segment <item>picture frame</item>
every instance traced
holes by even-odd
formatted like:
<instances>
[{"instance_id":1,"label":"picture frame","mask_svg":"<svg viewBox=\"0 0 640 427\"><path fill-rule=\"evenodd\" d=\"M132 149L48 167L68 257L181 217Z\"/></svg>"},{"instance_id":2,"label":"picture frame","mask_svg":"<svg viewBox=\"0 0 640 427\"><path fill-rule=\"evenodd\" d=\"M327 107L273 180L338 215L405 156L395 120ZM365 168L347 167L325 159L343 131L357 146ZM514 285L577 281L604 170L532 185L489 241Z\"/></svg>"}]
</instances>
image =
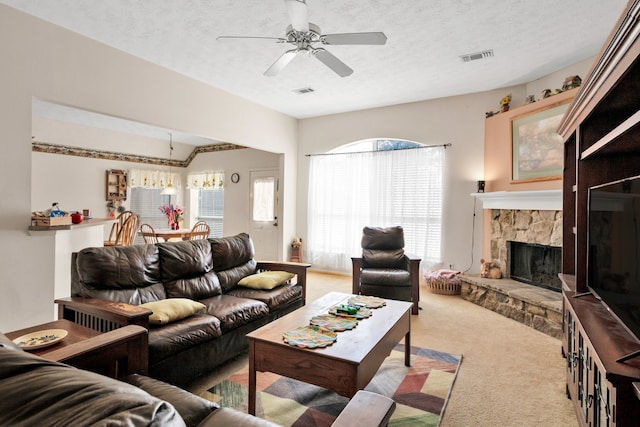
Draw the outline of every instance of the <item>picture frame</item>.
<instances>
[{"instance_id":1,"label":"picture frame","mask_svg":"<svg viewBox=\"0 0 640 427\"><path fill-rule=\"evenodd\" d=\"M559 104L555 104L525 115L515 117L511 120L512 140L512 183L562 179L564 156L563 139L556 131L563 116L569 104L569 100Z\"/></svg>"}]
</instances>

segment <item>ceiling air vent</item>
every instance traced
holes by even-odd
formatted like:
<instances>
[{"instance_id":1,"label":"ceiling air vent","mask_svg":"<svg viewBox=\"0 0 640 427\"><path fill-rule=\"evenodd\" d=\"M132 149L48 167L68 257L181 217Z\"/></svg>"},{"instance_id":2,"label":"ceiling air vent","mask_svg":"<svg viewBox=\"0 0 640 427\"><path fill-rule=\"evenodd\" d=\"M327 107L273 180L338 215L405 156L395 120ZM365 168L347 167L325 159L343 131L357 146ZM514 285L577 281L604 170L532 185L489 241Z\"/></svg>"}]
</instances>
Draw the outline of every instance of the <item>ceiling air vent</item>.
<instances>
[{"instance_id":1,"label":"ceiling air vent","mask_svg":"<svg viewBox=\"0 0 640 427\"><path fill-rule=\"evenodd\" d=\"M305 87L307 88L302 88L293 90L294 93L301 94L305 94L309 93L314 92L314 89L313 89L309 87Z\"/></svg>"},{"instance_id":2,"label":"ceiling air vent","mask_svg":"<svg viewBox=\"0 0 640 427\"><path fill-rule=\"evenodd\" d=\"M493 50L492 49L479 52L463 55L460 56L463 62L468 62L483 59L489 58L494 56Z\"/></svg>"}]
</instances>

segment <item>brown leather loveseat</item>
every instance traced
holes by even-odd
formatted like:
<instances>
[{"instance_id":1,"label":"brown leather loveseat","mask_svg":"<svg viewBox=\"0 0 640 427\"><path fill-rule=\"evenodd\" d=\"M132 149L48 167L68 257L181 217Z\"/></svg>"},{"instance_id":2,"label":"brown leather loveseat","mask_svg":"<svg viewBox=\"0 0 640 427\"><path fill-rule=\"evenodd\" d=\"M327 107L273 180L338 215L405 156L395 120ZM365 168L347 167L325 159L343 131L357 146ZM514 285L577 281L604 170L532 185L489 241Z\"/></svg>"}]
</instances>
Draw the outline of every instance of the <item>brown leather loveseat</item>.
<instances>
[{"instance_id":1,"label":"brown leather loveseat","mask_svg":"<svg viewBox=\"0 0 640 427\"><path fill-rule=\"evenodd\" d=\"M249 235L242 233L235 236L198 240L115 247L86 248L73 255L71 269L71 297L56 300L59 306L59 317L64 318L102 332L133 324L149 329L149 376L174 384L183 385L248 349L247 333L305 304L307 264L280 262L257 262L254 258L254 247ZM274 272L287 272L293 277L274 287L275 282L262 280L240 286L246 279L261 279ZM178 307L169 307L169 316L158 321L150 314L160 315L168 303Z\"/></svg>"},{"instance_id":2,"label":"brown leather loveseat","mask_svg":"<svg viewBox=\"0 0 640 427\"><path fill-rule=\"evenodd\" d=\"M177 387L148 377L136 374L126 376L122 381L39 357L21 350L0 333L0 426L117 426L187 426L210 427L218 426L275 427L273 423L230 408L221 408L216 404ZM366 425L386 425L396 405L391 399L374 393L361 391L352 399L332 426L337 427L355 426L354 420L365 420ZM374 417L362 417L364 413Z\"/></svg>"}]
</instances>

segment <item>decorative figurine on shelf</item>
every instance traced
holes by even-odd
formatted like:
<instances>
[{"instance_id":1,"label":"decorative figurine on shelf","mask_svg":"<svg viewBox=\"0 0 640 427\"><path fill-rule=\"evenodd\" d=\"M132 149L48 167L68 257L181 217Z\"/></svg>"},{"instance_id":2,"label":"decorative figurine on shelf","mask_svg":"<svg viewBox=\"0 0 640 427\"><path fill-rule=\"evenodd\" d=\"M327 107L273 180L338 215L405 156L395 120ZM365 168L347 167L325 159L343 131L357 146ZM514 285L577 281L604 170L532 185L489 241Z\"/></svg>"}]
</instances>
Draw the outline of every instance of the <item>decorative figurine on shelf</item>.
<instances>
[{"instance_id":1,"label":"decorative figurine on shelf","mask_svg":"<svg viewBox=\"0 0 640 427\"><path fill-rule=\"evenodd\" d=\"M562 91L564 91L572 89L580 86L582 82L581 78L577 75L573 75L575 76L568 76L565 80L562 87Z\"/></svg>"},{"instance_id":2,"label":"decorative figurine on shelf","mask_svg":"<svg viewBox=\"0 0 640 427\"><path fill-rule=\"evenodd\" d=\"M500 104L500 112L505 112L509 111L511 99L511 94L508 94L501 99Z\"/></svg>"},{"instance_id":3,"label":"decorative figurine on shelf","mask_svg":"<svg viewBox=\"0 0 640 427\"><path fill-rule=\"evenodd\" d=\"M483 278L498 279L502 279L502 273L499 267L496 262L490 261L486 261L486 263L484 259L480 259L481 265L480 276Z\"/></svg>"},{"instance_id":4,"label":"decorative figurine on shelf","mask_svg":"<svg viewBox=\"0 0 640 427\"><path fill-rule=\"evenodd\" d=\"M532 94L530 95L529 95L525 98L525 102L526 104L530 104L536 102L535 96Z\"/></svg>"},{"instance_id":5,"label":"decorative figurine on shelf","mask_svg":"<svg viewBox=\"0 0 640 427\"><path fill-rule=\"evenodd\" d=\"M552 92L551 89L544 89L541 93L541 95L543 99L552 96Z\"/></svg>"}]
</instances>

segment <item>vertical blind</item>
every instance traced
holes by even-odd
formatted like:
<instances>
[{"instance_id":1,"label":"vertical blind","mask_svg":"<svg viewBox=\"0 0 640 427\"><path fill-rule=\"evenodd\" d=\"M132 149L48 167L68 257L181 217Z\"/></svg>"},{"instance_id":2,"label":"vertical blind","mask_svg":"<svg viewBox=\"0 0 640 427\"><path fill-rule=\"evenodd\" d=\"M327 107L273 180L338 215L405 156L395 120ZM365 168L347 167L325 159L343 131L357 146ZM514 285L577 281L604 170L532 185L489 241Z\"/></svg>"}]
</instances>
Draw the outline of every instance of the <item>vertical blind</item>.
<instances>
[{"instance_id":1,"label":"vertical blind","mask_svg":"<svg viewBox=\"0 0 640 427\"><path fill-rule=\"evenodd\" d=\"M315 267L338 271L349 271L351 267L351 257L361 254L360 244L363 226L385 226L402 225L405 236L405 251L418 256L428 263L440 262L444 161L444 146L411 149L337 154L311 157L309 185L307 258Z\"/></svg>"}]
</instances>

